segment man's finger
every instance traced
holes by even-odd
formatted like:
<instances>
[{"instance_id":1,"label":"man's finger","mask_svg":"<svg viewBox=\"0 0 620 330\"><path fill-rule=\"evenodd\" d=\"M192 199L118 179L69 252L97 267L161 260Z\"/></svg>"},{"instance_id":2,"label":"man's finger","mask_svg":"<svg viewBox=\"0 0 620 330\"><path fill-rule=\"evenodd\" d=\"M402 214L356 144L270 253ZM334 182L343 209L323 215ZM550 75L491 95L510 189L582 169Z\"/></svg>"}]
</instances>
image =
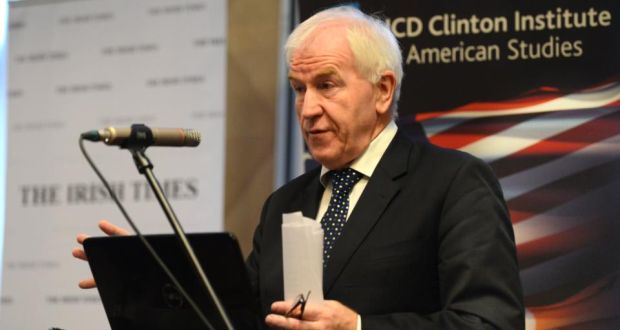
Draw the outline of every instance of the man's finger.
<instances>
[{"instance_id":1,"label":"man's finger","mask_svg":"<svg viewBox=\"0 0 620 330\"><path fill-rule=\"evenodd\" d=\"M303 321L296 318L288 318L281 315L269 314L265 319L266 324L272 328L283 329L312 329L311 324Z\"/></svg>"},{"instance_id":2,"label":"man's finger","mask_svg":"<svg viewBox=\"0 0 620 330\"><path fill-rule=\"evenodd\" d=\"M292 306L294 302L290 301L277 301L271 304L271 311L276 314L282 314L282 315L288 312Z\"/></svg>"},{"instance_id":3,"label":"man's finger","mask_svg":"<svg viewBox=\"0 0 620 330\"><path fill-rule=\"evenodd\" d=\"M83 289L88 289L95 288L96 286L95 280L92 278L84 280L83 280L79 282L79 287Z\"/></svg>"},{"instance_id":4,"label":"man's finger","mask_svg":"<svg viewBox=\"0 0 620 330\"><path fill-rule=\"evenodd\" d=\"M76 258L86 261L87 261L87 257L84 251L85 250L83 250L79 248L74 248L72 251L72 255Z\"/></svg>"},{"instance_id":5,"label":"man's finger","mask_svg":"<svg viewBox=\"0 0 620 330\"><path fill-rule=\"evenodd\" d=\"M84 240L88 238L90 236L85 234L80 233L80 234L77 235L77 241L79 244L83 244Z\"/></svg>"},{"instance_id":6,"label":"man's finger","mask_svg":"<svg viewBox=\"0 0 620 330\"><path fill-rule=\"evenodd\" d=\"M321 313L324 307L324 303L308 302L305 306L303 317L304 320L311 320L316 321ZM293 305L293 301L277 301L271 304L271 312L275 314L285 315L290 310ZM298 317L300 313L300 308L298 307L296 311L292 315L292 317Z\"/></svg>"},{"instance_id":7,"label":"man's finger","mask_svg":"<svg viewBox=\"0 0 620 330\"><path fill-rule=\"evenodd\" d=\"M129 235L129 232L125 229L115 225L105 220L101 220L98 225L101 230L105 233L110 236L122 236Z\"/></svg>"}]
</instances>

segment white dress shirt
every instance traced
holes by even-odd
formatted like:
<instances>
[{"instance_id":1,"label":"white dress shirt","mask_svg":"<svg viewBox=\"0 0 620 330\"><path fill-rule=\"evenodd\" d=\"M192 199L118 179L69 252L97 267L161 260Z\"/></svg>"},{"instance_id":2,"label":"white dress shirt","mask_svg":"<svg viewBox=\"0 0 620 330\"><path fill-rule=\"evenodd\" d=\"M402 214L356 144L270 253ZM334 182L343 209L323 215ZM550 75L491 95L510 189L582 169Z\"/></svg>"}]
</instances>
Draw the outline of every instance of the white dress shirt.
<instances>
[{"instance_id":1,"label":"white dress shirt","mask_svg":"<svg viewBox=\"0 0 620 330\"><path fill-rule=\"evenodd\" d=\"M390 143L396 134L397 126L392 120L371 143L361 156L352 162L349 167L362 174L362 178L352 189L349 195L349 207L347 217L348 218L357 203L369 180ZM327 210L332 193L332 186L327 174L330 170L323 166L321 170L320 179L322 184L325 188L319 207L316 220L320 222L323 216Z\"/></svg>"}]
</instances>

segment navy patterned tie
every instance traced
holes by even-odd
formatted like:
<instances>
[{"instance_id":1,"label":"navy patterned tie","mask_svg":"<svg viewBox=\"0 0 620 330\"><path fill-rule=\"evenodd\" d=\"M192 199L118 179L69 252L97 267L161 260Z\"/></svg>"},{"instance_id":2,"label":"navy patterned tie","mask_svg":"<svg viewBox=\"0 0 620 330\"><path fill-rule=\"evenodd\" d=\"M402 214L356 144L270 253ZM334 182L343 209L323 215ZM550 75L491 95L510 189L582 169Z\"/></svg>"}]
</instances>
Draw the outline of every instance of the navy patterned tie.
<instances>
[{"instance_id":1,"label":"navy patterned tie","mask_svg":"<svg viewBox=\"0 0 620 330\"><path fill-rule=\"evenodd\" d=\"M361 179L361 174L350 168L331 172L332 195L326 212L321 221L321 225L324 231L324 240L323 263L325 267L330 257L331 250L332 250L338 237L339 237L346 222L349 206L349 194L354 185Z\"/></svg>"}]
</instances>

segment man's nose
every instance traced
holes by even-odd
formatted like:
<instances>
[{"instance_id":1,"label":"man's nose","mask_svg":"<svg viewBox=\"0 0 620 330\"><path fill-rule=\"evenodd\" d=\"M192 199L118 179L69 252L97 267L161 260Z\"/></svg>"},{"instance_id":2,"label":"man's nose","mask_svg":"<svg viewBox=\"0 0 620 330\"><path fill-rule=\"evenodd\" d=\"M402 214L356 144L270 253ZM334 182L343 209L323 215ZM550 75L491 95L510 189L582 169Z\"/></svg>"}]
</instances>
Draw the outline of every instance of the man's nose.
<instances>
[{"instance_id":1,"label":"man's nose","mask_svg":"<svg viewBox=\"0 0 620 330\"><path fill-rule=\"evenodd\" d=\"M322 113L322 108L320 100L320 96L313 89L308 89L305 93L303 101L301 105L301 111L300 116L306 118L310 118L318 116Z\"/></svg>"}]
</instances>

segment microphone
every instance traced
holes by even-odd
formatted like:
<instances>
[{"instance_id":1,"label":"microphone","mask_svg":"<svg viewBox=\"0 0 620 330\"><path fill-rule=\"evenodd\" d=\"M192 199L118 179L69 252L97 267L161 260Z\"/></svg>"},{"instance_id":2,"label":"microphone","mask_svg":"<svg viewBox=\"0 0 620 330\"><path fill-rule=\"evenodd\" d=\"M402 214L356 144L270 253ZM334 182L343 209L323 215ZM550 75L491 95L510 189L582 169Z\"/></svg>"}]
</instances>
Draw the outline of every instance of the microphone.
<instances>
[{"instance_id":1,"label":"microphone","mask_svg":"<svg viewBox=\"0 0 620 330\"><path fill-rule=\"evenodd\" d=\"M87 140L97 142L102 141L108 145L117 145L123 148L134 148L154 146L162 146L181 147L186 146L193 147L198 146L201 140L201 133L193 129L169 128L150 128L142 124L133 124L130 128L124 127L109 127L98 130L93 130L82 133L81 137Z\"/></svg>"}]
</instances>

